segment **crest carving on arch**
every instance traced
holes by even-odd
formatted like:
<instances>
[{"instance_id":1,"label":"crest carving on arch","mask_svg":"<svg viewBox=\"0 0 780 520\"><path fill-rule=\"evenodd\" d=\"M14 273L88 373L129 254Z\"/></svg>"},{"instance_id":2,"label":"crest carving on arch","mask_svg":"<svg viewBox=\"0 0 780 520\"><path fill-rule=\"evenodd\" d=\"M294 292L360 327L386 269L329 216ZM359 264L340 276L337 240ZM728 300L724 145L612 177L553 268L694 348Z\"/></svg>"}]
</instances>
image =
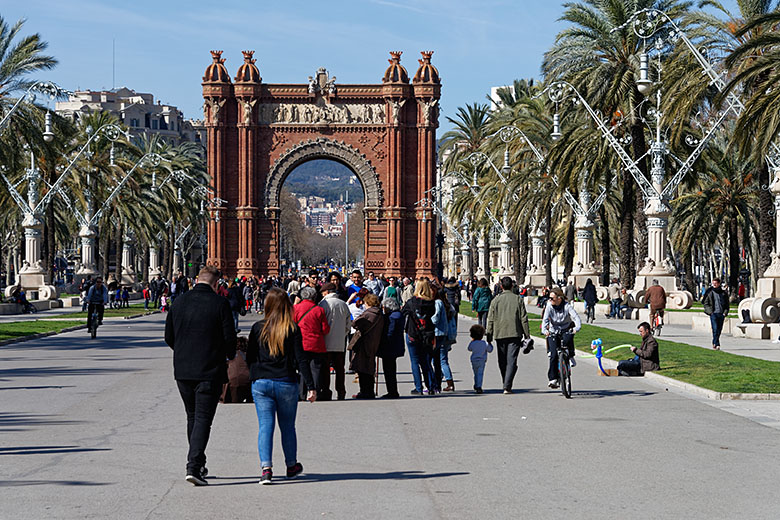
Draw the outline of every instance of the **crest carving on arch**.
<instances>
[{"instance_id":1,"label":"crest carving on arch","mask_svg":"<svg viewBox=\"0 0 780 520\"><path fill-rule=\"evenodd\" d=\"M326 159L335 160L348 166L357 176L361 182L365 193L365 208L377 208L383 206L383 192L380 179L375 169L365 155L344 142L321 137L304 141L290 148L274 162L267 176L264 194L265 208L272 208L279 207L279 197L284 180L297 166L309 160L320 159Z\"/></svg>"}]
</instances>

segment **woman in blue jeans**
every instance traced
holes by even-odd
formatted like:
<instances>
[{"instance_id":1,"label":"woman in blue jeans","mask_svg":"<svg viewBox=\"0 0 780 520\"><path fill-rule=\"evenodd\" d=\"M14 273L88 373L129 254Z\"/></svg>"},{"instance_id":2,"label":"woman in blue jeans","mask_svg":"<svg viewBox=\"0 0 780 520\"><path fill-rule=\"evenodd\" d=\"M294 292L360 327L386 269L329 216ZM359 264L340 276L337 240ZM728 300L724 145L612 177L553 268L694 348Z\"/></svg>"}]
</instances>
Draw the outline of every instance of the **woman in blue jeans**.
<instances>
[{"instance_id":1,"label":"woman in blue jeans","mask_svg":"<svg viewBox=\"0 0 780 520\"><path fill-rule=\"evenodd\" d=\"M435 377L434 386L437 392L446 391L454 391L454 381L450 366L448 357L451 344L449 339L450 321L453 313L444 291L438 291L436 296L435 305L435 312L432 318L432 321L435 327L435 341L436 347L434 363ZM442 390L441 385L442 375L448 384Z\"/></svg>"},{"instance_id":2,"label":"woman in blue jeans","mask_svg":"<svg viewBox=\"0 0 780 520\"><path fill-rule=\"evenodd\" d=\"M298 371L302 376L307 389L307 400L313 403L316 399L315 386L309 364L304 354L301 333L293 319L293 308L289 298L283 290L274 287L265 298L265 319L255 323L250 331L247 356L252 384L252 393L259 422L258 447L262 471L260 484L270 484L272 480L272 454L275 420L279 423L286 466L286 477L291 480L301 474L303 467L297 460L297 440L295 425L298 401Z\"/></svg>"}]
</instances>

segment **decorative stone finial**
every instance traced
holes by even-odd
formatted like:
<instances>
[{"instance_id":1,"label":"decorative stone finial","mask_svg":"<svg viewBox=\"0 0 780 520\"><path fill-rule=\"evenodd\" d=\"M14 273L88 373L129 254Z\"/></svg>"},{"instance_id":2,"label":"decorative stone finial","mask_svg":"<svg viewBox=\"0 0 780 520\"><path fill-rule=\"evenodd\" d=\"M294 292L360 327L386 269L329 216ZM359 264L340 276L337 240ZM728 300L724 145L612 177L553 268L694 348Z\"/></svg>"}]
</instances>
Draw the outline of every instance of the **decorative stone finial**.
<instances>
[{"instance_id":1,"label":"decorative stone finial","mask_svg":"<svg viewBox=\"0 0 780 520\"><path fill-rule=\"evenodd\" d=\"M407 71L400 63L402 51L390 51L391 58L388 61L390 65L386 70L383 79L383 83L408 83L409 79Z\"/></svg>"}]
</instances>

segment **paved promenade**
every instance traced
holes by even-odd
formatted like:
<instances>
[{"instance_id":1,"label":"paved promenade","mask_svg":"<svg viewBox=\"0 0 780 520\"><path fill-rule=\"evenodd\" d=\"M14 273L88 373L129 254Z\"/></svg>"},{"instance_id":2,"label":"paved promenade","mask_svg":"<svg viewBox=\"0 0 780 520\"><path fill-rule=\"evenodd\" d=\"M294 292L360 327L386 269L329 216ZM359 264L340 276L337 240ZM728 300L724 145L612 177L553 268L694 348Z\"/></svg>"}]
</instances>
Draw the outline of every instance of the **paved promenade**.
<instances>
[{"instance_id":1,"label":"paved promenade","mask_svg":"<svg viewBox=\"0 0 780 520\"><path fill-rule=\"evenodd\" d=\"M472 321L461 316L461 336L451 355L458 391L450 396L301 404L298 417L299 458L306 468L301 480L259 487L255 413L252 405L220 405L208 451L211 486L198 489L183 481L186 452L184 411L172 377L171 352L161 340L164 316L106 323L93 342L81 331L0 347L0 500L1 519L27 519L372 518L532 518L777 518L776 492L780 469L775 460L780 431L690 397L653 386L639 378L604 378L584 359L573 372L574 398L569 400L546 388L546 357L540 348L522 358L513 395L501 395L495 352L489 359L484 396L472 394L466 332ZM411 390L407 356L399 360L402 396ZM274 455L278 472L283 472L281 445L278 438ZM253 317L247 316L241 326L247 332Z\"/></svg>"}]
</instances>

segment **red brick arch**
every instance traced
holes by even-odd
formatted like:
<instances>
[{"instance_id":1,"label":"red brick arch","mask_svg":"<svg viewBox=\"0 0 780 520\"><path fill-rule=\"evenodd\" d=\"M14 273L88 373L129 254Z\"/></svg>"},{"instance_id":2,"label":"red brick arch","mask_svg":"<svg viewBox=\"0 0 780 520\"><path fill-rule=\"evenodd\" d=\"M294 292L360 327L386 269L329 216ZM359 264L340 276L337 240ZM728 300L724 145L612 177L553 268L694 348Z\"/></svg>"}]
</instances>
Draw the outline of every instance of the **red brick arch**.
<instances>
[{"instance_id":1,"label":"red brick arch","mask_svg":"<svg viewBox=\"0 0 780 520\"><path fill-rule=\"evenodd\" d=\"M213 60L203 79L204 111L208 133L208 166L213 191L228 204L213 210L209 227L208 262L232 276L279 273L279 192L286 177L299 164L317 158L333 159L346 165L359 177L366 196L365 221L365 267L379 273L414 276L434 274L434 228L430 207L416 204L435 184L436 138L440 85L438 73L430 62L432 52L425 53L412 83L400 62L401 52L393 52L381 84L339 84L322 68L304 84L263 84L250 50L244 52L244 60L232 84L219 51L212 51Z\"/></svg>"}]
</instances>

